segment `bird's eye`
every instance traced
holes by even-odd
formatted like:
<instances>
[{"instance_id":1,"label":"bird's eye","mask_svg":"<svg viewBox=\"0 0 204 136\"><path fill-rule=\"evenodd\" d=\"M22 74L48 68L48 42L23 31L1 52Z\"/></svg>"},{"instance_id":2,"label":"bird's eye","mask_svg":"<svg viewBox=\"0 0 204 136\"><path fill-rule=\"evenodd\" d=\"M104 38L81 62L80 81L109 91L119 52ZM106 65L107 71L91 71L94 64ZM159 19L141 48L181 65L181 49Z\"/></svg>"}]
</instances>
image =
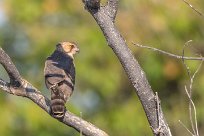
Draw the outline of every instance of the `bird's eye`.
<instances>
[{"instance_id":1,"label":"bird's eye","mask_svg":"<svg viewBox=\"0 0 204 136\"><path fill-rule=\"evenodd\" d=\"M75 47L72 43L71 48L71 50Z\"/></svg>"},{"instance_id":2,"label":"bird's eye","mask_svg":"<svg viewBox=\"0 0 204 136\"><path fill-rule=\"evenodd\" d=\"M71 52L75 47L72 43L69 47L69 52Z\"/></svg>"}]
</instances>

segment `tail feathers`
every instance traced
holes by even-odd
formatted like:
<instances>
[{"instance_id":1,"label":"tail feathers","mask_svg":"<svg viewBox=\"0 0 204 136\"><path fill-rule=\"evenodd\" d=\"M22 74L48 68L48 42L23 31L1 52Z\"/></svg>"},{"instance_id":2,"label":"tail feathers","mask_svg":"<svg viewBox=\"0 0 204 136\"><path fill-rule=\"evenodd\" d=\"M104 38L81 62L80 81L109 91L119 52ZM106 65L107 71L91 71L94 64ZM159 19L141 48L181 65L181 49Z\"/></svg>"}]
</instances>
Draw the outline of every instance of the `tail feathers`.
<instances>
[{"instance_id":1,"label":"tail feathers","mask_svg":"<svg viewBox=\"0 0 204 136\"><path fill-rule=\"evenodd\" d=\"M54 92L52 90L51 95L51 110L52 114L54 117L59 119L64 117L65 109L65 103L63 95L60 95L60 93L56 93L60 91Z\"/></svg>"}]
</instances>

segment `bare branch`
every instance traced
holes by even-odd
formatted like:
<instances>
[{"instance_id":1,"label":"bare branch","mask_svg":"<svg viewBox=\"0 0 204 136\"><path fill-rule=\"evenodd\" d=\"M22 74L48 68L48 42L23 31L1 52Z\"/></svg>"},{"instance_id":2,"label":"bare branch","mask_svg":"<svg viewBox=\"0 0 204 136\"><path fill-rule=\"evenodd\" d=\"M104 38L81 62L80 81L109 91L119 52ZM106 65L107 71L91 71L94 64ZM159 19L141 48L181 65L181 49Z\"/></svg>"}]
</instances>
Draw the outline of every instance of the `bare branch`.
<instances>
[{"instance_id":1,"label":"bare branch","mask_svg":"<svg viewBox=\"0 0 204 136\"><path fill-rule=\"evenodd\" d=\"M0 62L3 66L7 72L9 76L10 80L10 84L11 84L15 87L19 87L21 83L21 78L20 74L15 66L8 55L6 54L2 48L0 48Z\"/></svg>"},{"instance_id":2,"label":"bare branch","mask_svg":"<svg viewBox=\"0 0 204 136\"><path fill-rule=\"evenodd\" d=\"M138 44L132 43L135 45L142 48L146 48L172 57L179 59L182 59L182 61L185 67L186 67L187 73L190 79L189 92L188 90L186 86L185 85L185 90L189 100L189 116L191 124L191 125L193 132L192 132L180 121L179 121L188 131L192 136L199 136L197 121L197 117L196 108L194 103L192 99L192 87L195 75L197 74L202 65L202 63L204 60L204 59L201 55L201 57L184 57L185 55L185 48L190 45L189 43L193 41L191 40L190 40L185 43L185 44L182 51L182 56L177 55L158 49L153 47L145 46ZM197 60L201 61L200 65L199 66L193 75L192 77L190 69L185 62L185 60ZM194 112L194 117L192 113L192 112ZM192 109L193 106L193 111Z\"/></svg>"},{"instance_id":3,"label":"bare branch","mask_svg":"<svg viewBox=\"0 0 204 136\"><path fill-rule=\"evenodd\" d=\"M196 75L200 69L202 65L203 61L203 59L200 64L194 73L192 77L191 75L190 68L188 66L185 62L185 61L182 57L182 61L184 65L186 68L190 81L189 89L189 91L185 85L185 90L189 100L189 116L191 124L191 125L193 132L190 132L190 130L186 129L193 135L191 136L199 136L198 126L197 119L197 114L195 105L192 99L192 91L194 79ZM192 42L190 41L189 41L185 43L182 53L183 57L185 54L185 49L188 45L189 47L189 42ZM194 116L193 117L193 113L192 112L194 112ZM193 107L193 111L192 111L192 107Z\"/></svg>"},{"instance_id":4,"label":"bare branch","mask_svg":"<svg viewBox=\"0 0 204 136\"><path fill-rule=\"evenodd\" d=\"M193 10L201 16L204 17L204 16L200 11L195 8L189 3L185 0L181 0L184 2Z\"/></svg>"},{"instance_id":5,"label":"bare branch","mask_svg":"<svg viewBox=\"0 0 204 136\"><path fill-rule=\"evenodd\" d=\"M161 50L153 47L141 45L142 44L132 43L135 45L142 48L150 49L150 50L158 52L169 56L175 58L179 59L192 60L200 60L198 61L203 60L204 60L204 58L202 57L187 57L174 54Z\"/></svg>"},{"instance_id":6,"label":"bare branch","mask_svg":"<svg viewBox=\"0 0 204 136\"><path fill-rule=\"evenodd\" d=\"M190 69L186 63L185 62L184 55L185 57L185 49L186 47L192 45L188 43L192 42L190 41L192 40L188 41L184 44L182 52L182 61L185 67L186 67L187 73L190 79L191 79L191 73ZM191 89L190 88L190 90L191 90ZM191 95L191 92L190 93Z\"/></svg>"},{"instance_id":7,"label":"bare branch","mask_svg":"<svg viewBox=\"0 0 204 136\"><path fill-rule=\"evenodd\" d=\"M179 122L191 135L194 136L194 134L187 128L183 122L179 120Z\"/></svg>"},{"instance_id":8,"label":"bare branch","mask_svg":"<svg viewBox=\"0 0 204 136\"><path fill-rule=\"evenodd\" d=\"M19 78L21 83L19 87L13 86L13 84L8 83L1 79L0 80L0 89L1 89L6 92L11 94L20 96L25 97L31 100L35 103L45 111L51 116L52 116L50 112L50 100L46 97L42 95L40 91L39 91L34 87L27 81L21 78L21 77L18 71L15 66L12 62L9 56L4 52L2 48L0 48L0 62L4 67L8 73L11 81L14 80L14 81L18 81ZM57 120L75 129L79 132L81 131L85 136L108 136L106 133L90 123L75 115L68 111L66 111L64 118L60 120Z\"/></svg>"},{"instance_id":9,"label":"bare branch","mask_svg":"<svg viewBox=\"0 0 204 136\"><path fill-rule=\"evenodd\" d=\"M196 107L192 99L192 88L194 80L194 79L196 75L199 71L202 65L203 61L201 61L200 65L198 67L193 75L193 77L192 75L190 79L189 92L188 90L186 86L185 85L185 90L190 102L189 105L190 119L192 128L194 132L194 134L195 136L199 136L198 125L197 120L197 116ZM194 117L194 121L192 118L193 118L192 113L191 104L193 107Z\"/></svg>"},{"instance_id":10,"label":"bare branch","mask_svg":"<svg viewBox=\"0 0 204 136\"><path fill-rule=\"evenodd\" d=\"M194 106L194 104L192 100L192 80L190 68L188 66L185 62L184 58L182 57L182 61L185 67L186 67L187 73L189 77L190 80L189 91L188 90L186 86L185 85L185 90L187 95L189 99L189 117L191 124L192 129L194 134L196 133L195 130L194 123L192 117L193 117L192 114L192 102ZM189 46L191 45L189 43L192 41L189 41L185 43L182 51L182 56L184 56L185 54L185 49L188 45Z\"/></svg>"},{"instance_id":11,"label":"bare branch","mask_svg":"<svg viewBox=\"0 0 204 136\"><path fill-rule=\"evenodd\" d=\"M119 2L119 0L108 0L108 2L107 7L108 5L109 10L111 13L110 12L111 16L111 17L113 20L114 21L117 13Z\"/></svg>"},{"instance_id":12,"label":"bare branch","mask_svg":"<svg viewBox=\"0 0 204 136\"><path fill-rule=\"evenodd\" d=\"M191 124L191 125L193 132L192 132L188 129L187 128L180 120L180 122L188 131L190 133L194 136L199 136L198 128L197 123L197 117L196 108L194 103L192 99L192 87L195 75L197 74L201 66L203 61L204 61L204 59L201 55L201 57L184 57L185 55L185 48L190 45L189 43L193 41L191 40L190 40L186 42L183 48L182 52L182 56L177 55L158 49L153 47L145 46L138 44L132 43L135 45L142 48L146 48L151 50L156 51L163 54L179 59L182 59L182 61L185 67L186 67L187 73L190 79L189 92L188 90L186 86L185 85L185 90L189 100L189 116ZM185 62L185 60L201 60L201 63L193 75L194 76L191 76L191 72L190 69ZM192 113L193 112L194 112L194 117ZM193 111L192 111L192 107L193 107Z\"/></svg>"},{"instance_id":13,"label":"bare branch","mask_svg":"<svg viewBox=\"0 0 204 136\"><path fill-rule=\"evenodd\" d=\"M114 24L113 18L110 15L109 10L106 9L110 6L104 6L106 7L101 6L99 10L93 10L90 8L87 9L92 16L93 16L97 23L100 27L106 39L109 46L113 50L115 54L118 58L131 82L135 89L135 91L139 98L142 104L148 120L153 132L160 126L158 126L157 109L156 111L157 102L155 102L155 95L148 81L144 72L140 66L138 62L134 57L131 51L128 47L125 41L118 30ZM163 133L160 135L171 136L171 133L167 123L166 122L162 111L160 111L161 125L163 129Z\"/></svg>"},{"instance_id":14,"label":"bare branch","mask_svg":"<svg viewBox=\"0 0 204 136\"><path fill-rule=\"evenodd\" d=\"M198 128L197 121L197 114L196 107L188 91L186 86L185 85L185 90L190 102L190 104L188 104L194 106L193 107L194 116L194 120L192 119L193 117L192 113L192 109L190 105L189 107L190 117L191 125L195 136L199 136Z\"/></svg>"}]
</instances>

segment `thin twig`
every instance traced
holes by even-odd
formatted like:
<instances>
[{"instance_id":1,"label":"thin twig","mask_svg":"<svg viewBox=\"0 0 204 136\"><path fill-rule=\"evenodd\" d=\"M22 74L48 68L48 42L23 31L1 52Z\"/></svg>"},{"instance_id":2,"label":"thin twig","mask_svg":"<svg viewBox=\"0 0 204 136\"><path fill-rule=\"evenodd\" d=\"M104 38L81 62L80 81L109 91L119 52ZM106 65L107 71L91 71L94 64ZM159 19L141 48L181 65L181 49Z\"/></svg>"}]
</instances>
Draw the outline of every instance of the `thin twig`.
<instances>
[{"instance_id":1,"label":"thin twig","mask_svg":"<svg viewBox=\"0 0 204 136\"><path fill-rule=\"evenodd\" d=\"M204 17L204 16L200 11L193 7L190 3L185 0L181 0L184 2L193 10L201 16Z\"/></svg>"},{"instance_id":2,"label":"thin twig","mask_svg":"<svg viewBox=\"0 0 204 136\"><path fill-rule=\"evenodd\" d=\"M194 115L194 121L193 123L192 115L192 111L189 107L189 110L191 114L190 115L191 125L194 132L194 135L192 136L199 136L198 128L197 123L197 114L195 105L190 95L186 86L185 87L185 91L189 99L190 103L190 105L194 106L193 107ZM195 127L194 125L195 123Z\"/></svg>"},{"instance_id":3,"label":"thin twig","mask_svg":"<svg viewBox=\"0 0 204 136\"><path fill-rule=\"evenodd\" d=\"M150 50L158 52L169 56L172 57L179 59L192 60L204 60L204 58L202 57L187 57L178 55L164 51L153 47L141 45L142 44L132 43L135 45L142 48L150 49Z\"/></svg>"},{"instance_id":4,"label":"thin twig","mask_svg":"<svg viewBox=\"0 0 204 136\"><path fill-rule=\"evenodd\" d=\"M191 124L192 129L194 134L195 134L195 130L194 123L192 117L192 107L191 103L192 97L191 99L192 93L192 89L190 84L189 88L189 93L187 88L185 85L185 90L189 99L190 103L189 101L189 117ZM191 81L192 81L190 68L188 66L185 62L185 59L182 57L182 61L186 69L187 73L188 77L189 75L190 83L191 85ZM185 54L185 49L186 47L191 45L192 44L188 44L192 41L188 41L184 44L182 52L182 56L184 56Z\"/></svg>"},{"instance_id":5,"label":"thin twig","mask_svg":"<svg viewBox=\"0 0 204 136\"><path fill-rule=\"evenodd\" d=\"M188 76L190 80L189 91L189 93L187 88L185 85L185 90L188 96L189 100L189 117L191 124L192 129L194 134L196 133L193 119L192 118L192 102L191 104L192 98L191 99L192 95L192 85L191 87L192 81L191 73L190 69L186 63L185 64L185 59L182 57L182 61L186 69L187 73ZM191 41L192 40L188 41L184 44L182 52L182 56L184 56L185 54L185 49L187 46L191 46L191 44L189 44Z\"/></svg>"},{"instance_id":6,"label":"thin twig","mask_svg":"<svg viewBox=\"0 0 204 136\"><path fill-rule=\"evenodd\" d=\"M191 46L192 45L188 43L192 42L192 40L190 40L186 42L183 47L182 54L182 61L185 67L186 67L187 73L190 79L191 79L191 73L190 69L186 63L185 62L185 57L184 59L185 53L185 49L187 46ZM191 92L190 93L191 95Z\"/></svg>"},{"instance_id":7,"label":"thin twig","mask_svg":"<svg viewBox=\"0 0 204 136\"><path fill-rule=\"evenodd\" d=\"M188 90L186 86L185 85L185 90L189 100L189 116L191 124L192 129L195 136L199 136L197 121L197 114L195 105L192 99L192 91L194 79L196 75L200 69L202 65L203 61L203 59L200 64L194 73L192 77L191 74L191 73L190 69L187 64L186 64L184 59L182 57L182 61L185 67L186 67L187 73L188 75L190 80L189 91ZM187 46L191 46L190 45L189 43L192 41L187 41L189 42L186 42L183 48L182 55L183 57L185 54L185 49ZM193 118L192 111L192 107L193 105L194 119Z\"/></svg>"},{"instance_id":8,"label":"thin twig","mask_svg":"<svg viewBox=\"0 0 204 136\"><path fill-rule=\"evenodd\" d=\"M195 105L192 99L191 98L191 103L193 107L194 114L194 118L195 126L196 135L199 136L198 127L197 118L197 114ZM191 79L190 88L192 89L192 87L194 79L196 75L200 69L202 65L203 61L202 60L199 66L196 70ZM192 91L191 89L191 94L192 92Z\"/></svg>"},{"instance_id":9,"label":"thin twig","mask_svg":"<svg viewBox=\"0 0 204 136\"><path fill-rule=\"evenodd\" d=\"M194 136L194 135L184 124L180 119L179 122L191 135Z\"/></svg>"}]
</instances>

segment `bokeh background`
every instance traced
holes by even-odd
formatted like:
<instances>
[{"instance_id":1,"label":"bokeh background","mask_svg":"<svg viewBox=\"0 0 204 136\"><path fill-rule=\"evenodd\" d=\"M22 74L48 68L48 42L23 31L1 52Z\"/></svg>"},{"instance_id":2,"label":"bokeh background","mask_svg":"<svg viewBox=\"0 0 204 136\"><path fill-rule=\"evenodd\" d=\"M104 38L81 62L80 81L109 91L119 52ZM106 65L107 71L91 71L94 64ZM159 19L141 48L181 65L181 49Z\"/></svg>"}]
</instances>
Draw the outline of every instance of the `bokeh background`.
<instances>
[{"instance_id":1,"label":"bokeh background","mask_svg":"<svg viewBox=\"0 0 204 136\"><path fill-rule=\"evenodd\" d=\"M84 8L81 0L0 0L0 45L10 56L19 70L23 77L29 81L45 95L49 98L49 92L45 89L43 73L44 63L47 56L52 53L55 48L56 43L60 41L76 41L80 47L81 52L76 57L75 61L77 74L76 75L76 85L74 94L70 101L66 106L72 112L97 126L111 135L120 136L150 136L152 133L141 105L121 65L112 51L107 45L102 33L92 17ZM116 25L126 40L130 48L146 73L148 79L154 91L158 92L162 103L162 107L166 118L174 136L185 136L190 135L179 122L180 119L191 131L188 110L188 100L184 88L185 85L189 85L189 79L187 75L186 70L181 61L149 50L136 47L131 43L133 42L151 46L177 54L182 54L182 49L186 41L193 40L190 47L186 49L186 55L193 56L200 54L204 55L204 50L203 46L204 40L204 18L200 16L181 0L121 0L116 20ZM5 136L48 136L64 135L76 136L80 135L75 130L62 124L51 117L28 99L7 94L0 90L0 135ZM195 79L193 89L193 99L197 108L198 125L200 134L204 136L204 82L203 69L202 67ZM204 1L199 0L193 1L188 1L204 14ZM201 62L195 61L188 61L187 64L193 73ZM8 80L8 76L4 70L0 65L0 77L4 79Z\"/></svg>"}]
</instances>

